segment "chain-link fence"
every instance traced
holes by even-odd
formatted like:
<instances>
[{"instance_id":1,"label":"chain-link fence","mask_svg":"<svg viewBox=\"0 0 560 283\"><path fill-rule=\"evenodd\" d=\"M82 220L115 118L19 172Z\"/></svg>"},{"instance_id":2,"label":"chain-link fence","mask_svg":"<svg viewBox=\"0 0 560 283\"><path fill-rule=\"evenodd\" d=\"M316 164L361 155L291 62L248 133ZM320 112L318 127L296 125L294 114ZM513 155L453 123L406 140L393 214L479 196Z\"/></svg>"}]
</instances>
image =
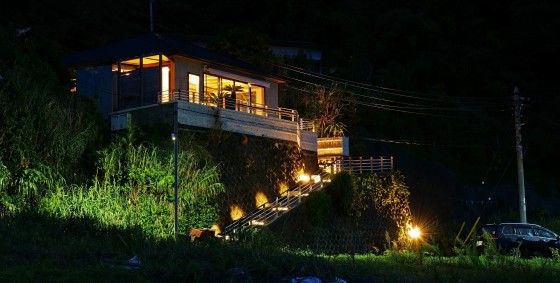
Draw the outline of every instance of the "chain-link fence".
<instances>
[{"instance_id":1,"label":"chain-link fence","mask_svg":"<svg viewBox=\"0 0 560 283\"><path fill-rule=\"evenodd\" d=\"M329 214L324 222L322 226L314 226L308 221L305 203L264 229L270 232L283 243L293 248L309 250L318 253L330 254L353 253L377 253L383 251L387 246L387 240L386 233L389 232L389 240L394 240L396 227L391 221L382 216L378 215L374 209L369 208L364 211L356 224L351 223L351 220L346 217L339 216L334 213Z\"/></svg>"}]
</instances>

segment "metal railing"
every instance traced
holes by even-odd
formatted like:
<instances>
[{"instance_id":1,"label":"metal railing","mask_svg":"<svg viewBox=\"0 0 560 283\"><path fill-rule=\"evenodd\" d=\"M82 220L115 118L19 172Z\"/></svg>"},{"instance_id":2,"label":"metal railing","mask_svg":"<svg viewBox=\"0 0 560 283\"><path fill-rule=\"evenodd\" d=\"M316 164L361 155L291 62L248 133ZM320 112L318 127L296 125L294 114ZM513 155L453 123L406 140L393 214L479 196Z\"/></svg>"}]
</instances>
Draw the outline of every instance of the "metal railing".
<instances>
[{"instance_id":1,"label":"metal railing","mask_svg":"<svg viewBox=\"0 0 560 283\"><path fill-rule=\"evenodd\" d=\"M300 182L298 185L283 192L274 199L267 202L258 207L251 213L247 214L226 226L220 236L229 237L235 237L235 233L242 227L249 227L260 228L265 227L278 219L281 215L286 213L300 205L303 199L307 197L310 192L321 190L329 174L323 171L320 171L312 176L316 176L308 182Z\"/></svg>"},{"instance_id":2,"label":"metal railing","mask_svg":"<svg viewBox=\"0 0 560 283\"><path fill-rule=\"evenodd\" d=\"M247 100L230 98L231 97L205 97L201 99L200 94L196 92L190 92L186 90L176 89L172 89L172 90L160 92L158 96L158 104L176 101L182 101L209 106L227 109L231 109L236 111L249 113L262 116L273 117L284 120L297 121L299 120L298 112L296 110L282 107L274 108L268 107L267 105L251 102Z\"/></svg>"},{"instance_id":3,"label":"metal railing","mask_svg":"<svg viewBox=\"0 0 560 283\"><path fill-rule=\"evenodd\" d=\"M334 174L343 171L347 171L358 174L367 173L384 172L388 172L392 170L394 164L392 155L389 157L371 157L367 158L357 157L340 157L334 158L324 164L325 169L330 172Z\"/></svg>"},{"instance_id":4,"label":"metal railing","mask_svg":"<svg viewBox=\"0 0 560 283\"><path fill-rule=\"evenodd\" d=\"M313 132L317 132L316 131L315 125L313 120L311 120L300 118L299 122L299 126L301 130Z\"/></svg>"}]
</instances>

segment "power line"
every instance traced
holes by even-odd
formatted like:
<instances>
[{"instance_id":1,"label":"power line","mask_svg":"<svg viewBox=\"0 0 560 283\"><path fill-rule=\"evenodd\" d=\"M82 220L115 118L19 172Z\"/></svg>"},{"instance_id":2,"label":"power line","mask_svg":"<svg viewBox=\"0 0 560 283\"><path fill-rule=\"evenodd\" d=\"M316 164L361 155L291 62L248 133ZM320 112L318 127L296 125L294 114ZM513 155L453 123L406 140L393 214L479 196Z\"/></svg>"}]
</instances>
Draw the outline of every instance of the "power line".
<instances>
[{"instance_id":1,"label":"power line","mask_svg":"<svg viewBox=\"0 0 560 283\"><path fill-rule=\"evenodd\" d=\"M359 105L386 110L412 114L443 117L457 117L457 115L444 115L425 112L428 111L435 111L439 112L444 111L449 111L470 112L480 110L499 112L505 111L506 105L497 103L491 105L485 104L467 106L463 105L453 107L445 106L434 106L417 104L391 100L359 94L349 91L340 91L351 95L354 97L358 97L381 102L377 103L369 101L352 99L354 98L343 97L337 98L340 100ZM314 86L320 86L319 84L315 84L310 82L295 78L289 78L298 82ZM304 92L309 92L310 90L288 85L288 88Z\"/></svg>"},{"instance_id":2,"label":"power line","mask_svg":"<svg viewBox=\"0 0 560 283\"><path fill-rule=\"evenodd\" d=\"M422 100L433 101L441 101L448 102L445 97L436 94L417 92L375 86L368 84L356 82L334 77L303 70L303 69L285 64L281 64L270 62L275 66L307 76L321 79L329 81L335 83L342 83L345 85L354 87L370 91L398 96L406 98ZM484 100L503 100L503 97L473 98L475 97L454 97L454 99ZM426 97L411 96L411 94L416 94L426 96Z\"/></svg>"},{"instance_id":3,"label":"power line","mask_svg":"<svg viewBox=\"0 0 560 283\"><path fill-rule=\"evenodd\" d=\"M471 144L467 145L447 144L432 143L410 140L385 139L375 138L370 138L354 136L348 137L355 140L364 140L369 141L386 143L395 144L402 144L407 145L424 146L439 147L462 148L488 148L494 146L484 145L475 145Z\"/></svg>"}]
</instances>

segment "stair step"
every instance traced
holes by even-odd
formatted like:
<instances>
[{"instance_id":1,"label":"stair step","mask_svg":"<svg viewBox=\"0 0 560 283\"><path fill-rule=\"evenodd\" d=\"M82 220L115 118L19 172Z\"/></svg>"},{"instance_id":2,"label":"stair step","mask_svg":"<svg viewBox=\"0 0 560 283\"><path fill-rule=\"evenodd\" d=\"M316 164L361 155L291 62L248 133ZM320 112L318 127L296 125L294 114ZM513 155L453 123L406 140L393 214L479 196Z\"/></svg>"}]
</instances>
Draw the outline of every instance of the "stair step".
<instances>
[{"instance_id":1,"label":"stair step","mask_svg":"<svg viewBox=\"0 0 560 283\"><path fill-rule=\"evenodd\" d=\"M263 205L258 207L253 213L245 216L241 219L235 221L227 227L222 234L227 238L229 233L243 226L264 227L275 221L280 215L298 206L301 202L303 198L308 196L311 191L321 190L323 187L323 182L330 182L325 172L318 175L313 175L309 182L301 184L296 187L282 193L280 197L274 199Z\"/></svg>"},{"instance_id":2,"label":"stair step","mask_svg":"<svg viewBox=\"0 0 560 283\"><path fill-rule=\"evenodd\" d=\"M291 209L287 206L282 206L280 207L273 207L272 210L275 211L288 211Z\"/></svg>"},{"instance_id":3,"label":"stair step","mask_svg":"<svg viewBox=\"0 0 560 283\"><path fill-rule=\"evenodd\" d=\"M250 223L250 225L257 226L263 226L265 225L265 221L259 220L251 220Z\"/></svg>"}]
</instances>

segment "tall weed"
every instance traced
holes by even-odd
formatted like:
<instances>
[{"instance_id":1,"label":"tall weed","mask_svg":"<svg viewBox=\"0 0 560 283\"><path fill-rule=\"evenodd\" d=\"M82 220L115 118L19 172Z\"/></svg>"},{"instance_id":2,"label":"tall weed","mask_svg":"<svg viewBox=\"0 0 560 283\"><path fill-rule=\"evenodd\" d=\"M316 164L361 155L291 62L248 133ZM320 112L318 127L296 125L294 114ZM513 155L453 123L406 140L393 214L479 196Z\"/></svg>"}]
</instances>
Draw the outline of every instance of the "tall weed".
<instances>
[{"instance_id":1,"label":"tall weed","mask_svg":"<svg viewBox=\"0 0 560 283\"><path fill-rule=\"evenodd\" d=\"M140 227L144 233L158 239L174 236L174 157L172 153L148 144L134 144L134 135L129 132L127 136L117 138L108 148L101 151L98 163L98 172L91 184L71 187L61 190L55 190L42 200L41 209L62 218L89 218L97 220L102 226L123 228ZM220 182L219 167L205 161L196 153L183 149L178 156L178 216L181 224L179 228L181 233L189 231L192 225L204 225L208 227L217 222L218 210L212 201L224 188ZM187 217L187 211L196 207L198 212L204 215L195 221Z\"/></svg>"}]
</instances>

